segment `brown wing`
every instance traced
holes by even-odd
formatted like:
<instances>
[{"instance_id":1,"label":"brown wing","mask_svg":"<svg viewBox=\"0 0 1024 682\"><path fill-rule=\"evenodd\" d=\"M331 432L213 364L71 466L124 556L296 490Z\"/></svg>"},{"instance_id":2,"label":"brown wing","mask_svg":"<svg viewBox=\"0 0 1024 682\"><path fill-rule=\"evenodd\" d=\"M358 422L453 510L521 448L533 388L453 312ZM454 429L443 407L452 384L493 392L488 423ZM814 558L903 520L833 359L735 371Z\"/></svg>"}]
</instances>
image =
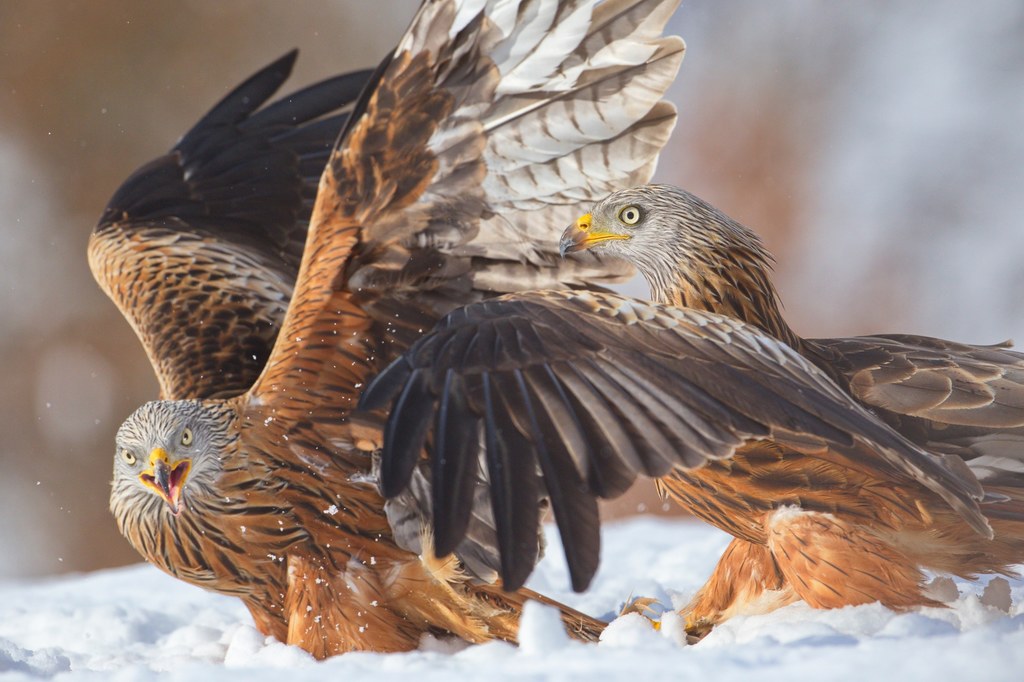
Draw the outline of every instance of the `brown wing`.
<instances>
[{"instance_id":1,"label":"brown wing","mask_svg":"<svg viewBox=\"0 0 1024 682\"><path fill-rule=\"evenodd\" d=\"M1007 345L979 346L955 343L933 338L905 335L879 335L838 339L817 339L813 342L836 353L836 365L849 379L855 395L867 403L896 413L925 419L938 424L1008 429L1024 426L1024 354L1010 351Z\"/></svg>"},{"instance_id":2,"label":"brown wing","mask_svg":"<svg viewBox=\"0 0 1024 682\"><path fill-rule=\"evenodd\" d=\"M755 440L769 440L808 455L840 459L843 466L915 480L939 494L981 532L991 533L976 504L982 490L972 475L915 446L872 416L817 368L785 344L738 320L705 312L646 303L609 294L582 292L534 292L475 304L455 312L374 380L363 399L365 409L391 408L384 434L381 477L383 493L392 496L405 488L425 446L433 460L433 509L437 552L444 553L457 545L465 528L476 470L486 469L497 526L503 583L511 589L523 583L535 559L523 549L538 520L536 499L545 493L550 497L576 590L586 586L597 567L599 535L595 496L612 497L624 491L638 474L659 478L677 467L692 469L712 460L732 457L738 447ZM533 475L539 466L546 490L538 490Z\"/></svg>"},{"instance_id":3,"label":"brown wing","mask_svg":"<svg viewBox=\"0 0 1024 682\"><path fill-rule=\"evenodd\" d=\"M880 335L839 339L817 339L812 342L826 349L835 365L849 380L852 393L910 439L931 449L963 457L986 486L1003 485L1018 489L1014 496L1024 497L1024 355L1008 349L1008 345L976 346L911 335Z\"/></svg>"},{"instance_id":4,"label":"brown wing","mask_svg":"<svg viewBox=\"0 0 1024 682\"><path fill-rule=\"evenodd\" d=\"M457 3L451 0L431 0L423 5L324 171L295 295L284 328L266 370L249 395L254 419L286 418L300 429L311 424L317 435L305 434L309 442L331 442L339 462L353 452L348 416L368 378L455 307L501 292L617 280L628 274L628 265L596 261L563 262L558 256L558 240L564 224L595 199L612 190L648 179L676 118L673 107L659 99L673 79L683 53L682 40L660 36L677 0L615 0L611 2L527 0L517 3ZM417 504L398 509L388 511L400 545L418 549L424 511ZM485 558L492 541L458 552L471 568L489 563L471 558L477 549ZM484 537L493 521L483 517L478 528Z\"/></svg>"},{"instance_id":5,"label":"brown wing","mask_svg":"<svg viewBox=\"0 0 1024 682\"><path fill-rule=\"evenodd\" d=\"M287 308L298 268L317 182L347 113L341 113L358 96L370 72L349 73L317 84L263 107L287 78L298 53L292 52L246 80L203 117L169 152L136 170L115 193L89 240L89 259L95 278L132 325L148 353L159 380L164 399L222 397L242 393L252 385L265 363Z\"/></svg>"},{"instance_id":6,"label":"brown wing","mask_svg":"<svg viewBox=\"0 0 1024 682\"><path fill-rule=\"evenodd\" d=\"M673 0L618 0L597 6L584 0L556 3L543 0L464 6L451 0L431 0L424 3L323 174L295 299L289 311L288 330L253 395L277 393L284 386L312 388L311 375L358 389L358 378L407 346L450 309L494 293L548 286L579 285L597 280L615 281L629 274L626 265L596 261L562 262L557 254L562 223L597 196L648 177L676 118L672 106L659 99L675 75L684 50L681 40L659 35L677 2ZM353 373L334 364L337 337L344 334L356 365L366 365ZM337 378L323 373L326 360Z\"/></svg>"},{"instance_id":7,"label":"brown wing","mask_svg":"<svg viewBox=\"0 0 1024 682\"><path fill-rule=\"evenodd\" d=\"M303 345L310 345L309 328L328 320L332 292L340 292L374 320L373 351L387 352L393 344L404 347L450 309L496 292L619 280L629 274L629 265L586 260L564 263L556 255L561 227L592 199L649 177L676 118L673 107L659 99L675 75L684 50L681 40L659 36L677 0L621 0L602 4L591 14L592 2L531 0L505 6L463 7L450 0L432 0L423 6L366 103L364 116L354 122L324 173L305 260L308 266L292 326ZM297 348L279 354L286 362L268 373L266 381L279 385Z\"/></svg>"}]
</instances>

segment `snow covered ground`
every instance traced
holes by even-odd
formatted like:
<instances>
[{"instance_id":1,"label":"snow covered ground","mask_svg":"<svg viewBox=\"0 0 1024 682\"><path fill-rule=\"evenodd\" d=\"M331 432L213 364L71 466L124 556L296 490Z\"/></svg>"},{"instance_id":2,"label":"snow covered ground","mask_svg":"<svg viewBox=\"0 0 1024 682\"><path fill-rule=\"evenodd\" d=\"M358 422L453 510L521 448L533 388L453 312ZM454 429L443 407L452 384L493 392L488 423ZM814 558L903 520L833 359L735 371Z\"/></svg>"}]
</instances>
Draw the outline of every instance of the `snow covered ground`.
<instances>
[{"instance_id":1,"label":"snow covered ground","mask_svg":"<svg viewBox=\"0 0 1024 682\"><path fill-rule=\"evenodd\" d=\"M500 642L471 647L431 640L410 654L349 654L318 664L299 649L260 637L239 601L201 591L170 578L147 565L37 582L0 583L0 682L49 678L60 680L282 680L373 680L528 679L697 679L718 682L755 679L874 680L1024 680L1024 580L1010 580L1011 605L1008 612L981 601L988 578L977 583L957 582L960 595L949 608L898 614L876 605L817 612L797 603L766 616L736 619L718 628L697 646L679 646L677 622L656 633L636 614L616 619L599 645L584 645L567 640L553 611L539 606L526 612L520 649ZM605 526L602 569L588 594L572 594L555 543L529 585L592 614L614 615L630 594L654 596L666 604L682 604L706 577L729 538L703 524L642 518ZM984 601L997 604L1001 586L993 586Z\"/></svg>"}]
</instances>

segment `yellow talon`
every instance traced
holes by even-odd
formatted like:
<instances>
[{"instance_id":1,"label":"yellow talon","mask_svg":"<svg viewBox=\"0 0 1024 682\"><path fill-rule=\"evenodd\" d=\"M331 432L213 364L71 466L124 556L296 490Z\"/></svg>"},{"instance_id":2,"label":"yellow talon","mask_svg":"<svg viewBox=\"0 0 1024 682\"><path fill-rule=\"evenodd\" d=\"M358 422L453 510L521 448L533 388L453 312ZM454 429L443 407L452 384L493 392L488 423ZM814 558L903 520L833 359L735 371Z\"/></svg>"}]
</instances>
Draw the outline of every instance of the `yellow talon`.
<instances>
[{"instance_id":1,"label":"yellow talon","mask_svg":"<svg viewBox=\"0 0 1024 682\"><path fill-rule=\"evenodd\" d=\"M636 613L649 621L655 630L660 631L661 625L660 620L655 620L655 616L660 616L660 612L664 609L658 600L654 598L644 597L639 597L633 600L632 595L627 599L625 604L618 615L621 616L632 613ZM660 611L655 607L661 607Z\"/></svg>"}]
</instances>

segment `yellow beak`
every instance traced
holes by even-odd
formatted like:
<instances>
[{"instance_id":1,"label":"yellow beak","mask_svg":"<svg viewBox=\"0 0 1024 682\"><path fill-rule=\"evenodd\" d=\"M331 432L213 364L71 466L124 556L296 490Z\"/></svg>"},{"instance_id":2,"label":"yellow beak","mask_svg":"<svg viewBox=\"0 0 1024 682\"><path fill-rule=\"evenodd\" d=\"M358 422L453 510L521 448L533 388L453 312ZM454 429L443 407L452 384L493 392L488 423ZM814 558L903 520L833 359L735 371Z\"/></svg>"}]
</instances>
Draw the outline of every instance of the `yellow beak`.
<instances>
[{"instance_id":1,"label":"yellow beak","mask_svg":"<svg viewBox=\"0 0 1024 682\"><path fill-rule=\"evenodd\" d=\"M181 493L190 469L190 460L184 459L172 465L166 450L158 447L151 451L149 457L149 468L140 473L139 477L142 483L151 489L167 503L173 514L178 515L181 510Z\"/></svg>"},{"instance_id":2,"label":"yellow beak","mask_svg":"<svg viewBox=\"0 0 1024 682\"><path fill-rule=\"evenodd\" d=\"M563 258L568 253L589 249L599 242L630 239L629 235L593 229L593 216L588 213L577 219L576 223L566 228L561 237L559 246L560 254Z\"/></svg>"}]
</instances>

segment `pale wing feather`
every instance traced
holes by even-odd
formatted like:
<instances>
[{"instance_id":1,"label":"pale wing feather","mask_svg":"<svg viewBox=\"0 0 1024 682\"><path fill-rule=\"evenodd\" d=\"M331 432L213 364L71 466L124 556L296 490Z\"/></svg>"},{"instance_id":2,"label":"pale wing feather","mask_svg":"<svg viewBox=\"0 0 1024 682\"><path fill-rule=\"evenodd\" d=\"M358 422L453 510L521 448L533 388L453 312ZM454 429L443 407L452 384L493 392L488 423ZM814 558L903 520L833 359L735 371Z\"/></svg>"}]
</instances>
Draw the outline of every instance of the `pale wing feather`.
<instances>
[{"instance_id":1,"label":"pale wing feather","mask_svg":"<svg viewBox=\"0 0 1024 682\"><path fill-rule=\"evenodd\" d=\"M439 34L452 41L474 21L490 32L486 54L494 60L499 77L492 93L467 88L465 97L432 136L429 146L440 162L434 181L416 203L427 214L458 203L464 211L471 197L480 202L470 230L465 221L408 220L408 211L393 220L395 231L374 227L372 240L378 243L396 239L396 232L416 226L406 243L418 247L432 247L455 256L486 259L476 265L472 285L477 290L504 292L523 289L519 279L546 287L620 280L632 271L625 263L586 258L564 263L554 258L561 229L591 202L619 188L648 181L675 122L675 109L660 99L678 69L684 49L681 39L659 37L677 2L661 0L633 0L605 3L528 0L521 2L496 2L464 4L453 18L440 4L425 6L400 48L414 54L439 47ZM486 173L479 188L452 170L466 167L472 154L480 154ZM361 286L375 277L365 273L356 279ZM471 140L482 135L482 151Z\"/></svg>"},{"instance_id":2,"label":"pale wing feather","mask_svg":"<svg viewBox=\"0 0 1024 682\"><path fill-rule=\"evenodd\" d=\"M249 397L253 409L314 421L320 436L330 443L349 443L349 412L364 382L448 311L497 293L540 287L559 288L619 280L633 269L622 261L560 260L556 243L565 223L610 191L648 180L675 121L675 108L660 100L679 67L684 47L680 39L660 37L677 0L588 0L455 3L451 0L428 0L421 8L333 156L322 178L295 294L274 354ZM478 513L469 534L481 540L456 549L478 575L494 544L493 521ZM390 516L403 519L400 535L412 543L416 525L392 502ZM521 539L528 544L538 538L534 529ZM430 520L414 508L412 519Z\"/></svg>"}]
</instances>

